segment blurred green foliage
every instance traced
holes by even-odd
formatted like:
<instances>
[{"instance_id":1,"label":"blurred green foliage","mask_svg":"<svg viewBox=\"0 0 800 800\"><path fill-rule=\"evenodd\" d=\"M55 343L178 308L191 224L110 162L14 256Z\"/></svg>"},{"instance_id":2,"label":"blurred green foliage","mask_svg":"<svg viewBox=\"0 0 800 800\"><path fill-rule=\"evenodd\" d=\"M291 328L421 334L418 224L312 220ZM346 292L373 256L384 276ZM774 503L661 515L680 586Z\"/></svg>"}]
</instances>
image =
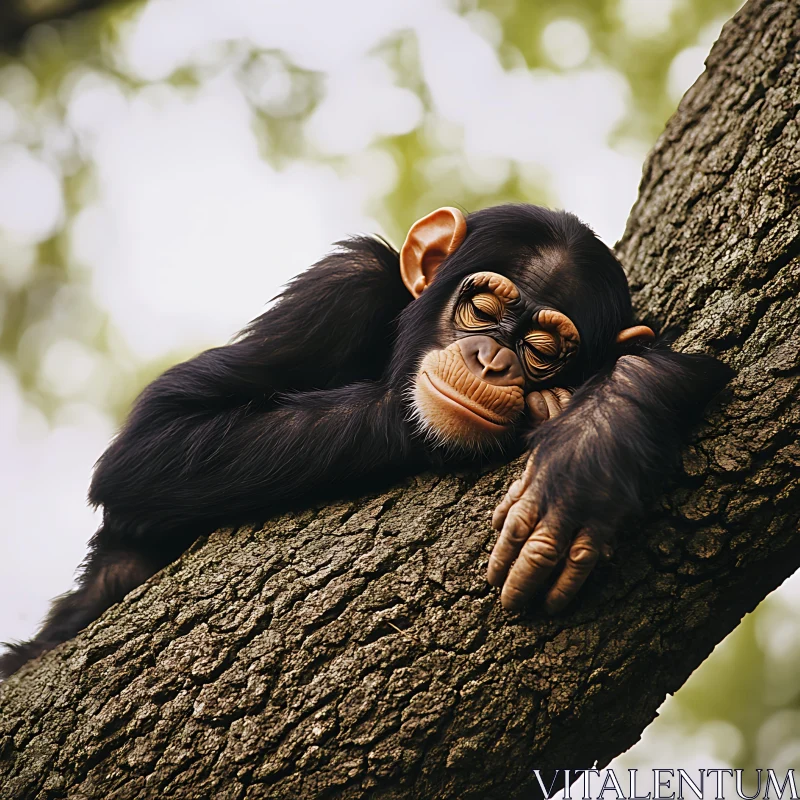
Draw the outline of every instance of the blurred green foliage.
<instances>
[{"instance_id":1,"label":"blurred green foliage","mask_svg":"<svg viewBox=\"0 0 800 800\"><path fill-rule=\"evenodd\" d=\"M81 398L120 420L137 390L167 364L139 364L93 298L88 271L72 257L69 245L70 223L91 198L95 189L92 162L66 120L68 88L78 75L92 70L105 76L131 97L148 84L125 70L114 51L122 28L145 4L132 3L32 29L18 48L0 55L0 98L10 104L21 120L14 140L55 167L62 183L65 211L60 224L43 240L30 246L0 234L0 357L15 371L28 400L52 416L65 399L41 377L42 358L54 340L69 338L96 354L107 378L99 389L88 386ZM657 34L643 35L630 26L623 0L459 0L458 11L490 38L505 69L561 70L542 46L542 31L556 19L571 19L584 27L590 47L584 66L601 66L619 72L630 86L630 102L611 142L635 142L644 150L652 145L676 105L668 90L669 68L679 54L696 43L701 32L734 14L739 0L679 0L669 5L667 22ZM372 145L392 157L397 177L389 193L373 198L373 212L393 240L400 241L411 220L457 196L468 210L504 201L558 202L544 180L513 160L497 171L501 178L487 188L467 179L468 170L457 130L441 136L441 124L424 79L415 34L401 30L375 46L374 54L391 68L397 85L413 91L424 109L419 125L407 133L382 138ZM765 611L747 620L704 665L668 707L663 723L690 735L713 721L729 723L740 737L719 755L736 761L736 766L751 768L764 756L764 722L780 713L790 727L800 704L792 670L785 666L800 655L797 636L776 663L763 644L771 628L764 622L761 640L756 634L760 619L771 614L773 627L797 622L789 608L769 599ZM319 153L306 137L305 124L325 93L325 76L296 66L281 52L261 52L245 41L228 41L210 59L181 65L166 81L187 93L223 69L233 71L252 110L262 156L278 168L300 158L328 163L345 175L353 168L352 157ZM289 78L289 88L278 104L259 89L276 71ZM800 729L790 734L800 740Z\"/></svg>"},{"instance_id":2,"label":"blurred green foliage","mask_svg":"<svg viewBox=\"0 0 800 800\"><path fill-rule=\"evenodd\" d=\"M25 122L17 139L24 146L56 167L61 178L66 212L60 227L33 249L0 237L0 259L7 263L25 263L25 280L11 279L0 269L0 308L4 316L0 336L0 355L14 367L29 399L51 415L62 400L38 377L48 341L57 336L68 337L106 357L103 367L113 375L102 397L90 392L86 399L120 419L137 388L165 364L138 365L91 297L87 271L70 257L69 225L93 193L93 165L66 120L69 89L78 76L92 70L114 81L129 97L148 85L127 71L117 53L118 37L146 3L115 4L103 10L33 27L17 49L0 54L0 97L6 96ZM507 68L559 71L542 48L542 31L553 19L573 19L585 28L591 47L587 64L612 68L622 74L630 87L632 101L614 137L649 148L675 106L666 89L668 69L676 55L693 44L704 27L733 13L738 0L695 0L674 3L667 23L657 35L631 35L618 0L547 1L534 3L510 0L460 0L458 9L475 27L491 32L501 61ZM458 146L460 131L443 129L424 79L414 32L400 31L375 46L375 54L391 68L397 85L415 92L424 108L420 124L409 133L381 138L372 145L390 155L397 171L393 189L373 199L370 211L379 219L392 240L400 242L410 223L431 208L458 200L468 210L506 201L558 203L542 175L513 160L497 165L498 181L470 181L468 162ZM199 63L183 63L166 81L187 93L225 69L233 69L250 106L263 157L279 169L297 158L328 163L344 174L353 168L351 156L332 156L316 151L303 128L324 94L325 76L292 64L281 52L261 52L246 41L229 41ZM261 96L260 86L276 72L289 77L290 89L278 102ZM62 140L56 153L48 145L57 131ZM19 90L30 81L30 91Z\"/></svg>"},{"instance_id":3,"label":"blurred green foliage","mask_svg":"<svg viewBox=\"0 0 800 800\"><path fill-rule=\"evenodd\" d=\"M668 68L677 54L695 42L700 31L720 19L728 19L741 3L728 0L704 0L676 3L669 13L668 24L656 35L642 36L632 35L625 23L626 8L616 0L549 0L534 2L507 0L463 0L464 10L479 9L490 13L501 22L503 38L498 50L505 64L523 63L529 68L547 68L551 65L541 46L541 32L552 20L567 18L579 21L590 37L593 62L613 68L624 75L631 89L632 103L626 118L617 133L651 142L660 134L668 117L674 110L674 103L666 89ZM646 0L639 0L639 13L645 16L654 5Z\"/></svg>"}]
</instances>

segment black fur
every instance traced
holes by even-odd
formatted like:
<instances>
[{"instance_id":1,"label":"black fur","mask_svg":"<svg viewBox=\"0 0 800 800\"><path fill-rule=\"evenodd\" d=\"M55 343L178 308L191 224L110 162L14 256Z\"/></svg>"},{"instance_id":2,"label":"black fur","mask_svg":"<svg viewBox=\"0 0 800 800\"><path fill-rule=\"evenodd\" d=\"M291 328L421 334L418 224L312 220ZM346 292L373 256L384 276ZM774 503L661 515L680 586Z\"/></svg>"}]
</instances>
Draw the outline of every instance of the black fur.
<instances>
[{"instance_id":1,"label":"black fur","mask_svg":"<svg viewBox=\"0 0 800 800\"><path fill-rule=\"evenodd\" d=\"M533 432L529 439L530 447L536 450L537 478L541 482L539 511L542 516L553 510L563 528L575 530L590 521L593 533L609 538L622 523L642 513L643 507L661 487L664 476L673 470L688 431L708 402L730 379L732 372L727 366L709 356L677 353L665 348L663 340L649 347L637 348L637 355L625 355L583 385L573 396L565 411Z\"/></svg>"},{"instance_id":2,"label":"black fur","mask_svg":"<svg viewBox=\"0 0 800 800\"><path fill-rule=\"evenodd\" d=\"M652 349L643 354L641 363L621 362L614 371L616 332L632 322L627 281L614 255L573 215L519 204L488 209L469 215L465 243L444 263L429 288L414 303L399 277L398 254L380 239L353 238L290 284L274 307L252 322L235 341L169 369L142 392L121 432L98 461L89 494L90 502L104 509L103 524L92 541L76 591L57 599L39 634L30 642L14 645L0 658L0 676L10 675L29 659L69 638L178 555L196 537L218 527L262 519L279 504L310 496L312 492L375 474L414 470L449 457L425 442L409 419L408 386L421 357L436 344L441 315L464 276L483 269L505 274L539 304L559 308L574 321L581 335L581 349L568 382L584 385L565 414L540 429L533 443L552 478L547 499L561 498L578 508L588 503L638 510L649 490L668 469L686 423L727 378L727 371L711 359ZM520 436L501 455L519 451Z\"/></svg>"}]
</instances>

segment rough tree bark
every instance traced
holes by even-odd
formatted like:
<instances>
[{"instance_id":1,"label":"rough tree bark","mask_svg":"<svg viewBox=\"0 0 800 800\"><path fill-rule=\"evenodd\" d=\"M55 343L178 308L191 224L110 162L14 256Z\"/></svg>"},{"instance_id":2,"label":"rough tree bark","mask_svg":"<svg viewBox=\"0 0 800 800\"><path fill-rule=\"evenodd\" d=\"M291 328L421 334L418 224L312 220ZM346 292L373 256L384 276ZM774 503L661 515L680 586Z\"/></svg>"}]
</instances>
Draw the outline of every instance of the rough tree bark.
<instances>
[{"instance_id":1,"label":"rough tree bark","mask_svg":"<svg viewBox=\"0 0 800 800\"><path fill-rule=\"evenodd\" d=\"M530 795L532 768L601 766L635 742L668 692L674 692L739 620L800 565L798 454L800 358L800 133L798 129L800 28L798 3L752 0L725 28L703 75L686 96L646 163L641 192L618 250L633 278L638 309L684 327L683 348L719 352L739 371L731 390L685 452L684 470L645 526L626 535L614 563L598 569L572 612L552 621L535 610L525 617L504 614L483 577L491 541L489 515L520 463L478 475L424 476L379 495L273 519L261 528L217 533L134 593L73 641L26 668L0 689L0 796L55 798L499 798Z\"/></svg>"}]
</instances>

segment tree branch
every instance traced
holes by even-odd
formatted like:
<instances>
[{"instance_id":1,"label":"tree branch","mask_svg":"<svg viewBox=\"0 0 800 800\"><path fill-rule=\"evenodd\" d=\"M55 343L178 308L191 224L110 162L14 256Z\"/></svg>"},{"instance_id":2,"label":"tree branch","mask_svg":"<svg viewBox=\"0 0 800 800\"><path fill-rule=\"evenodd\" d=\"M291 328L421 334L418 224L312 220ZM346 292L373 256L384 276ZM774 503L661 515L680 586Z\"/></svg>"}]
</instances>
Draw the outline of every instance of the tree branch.
<instances>
[{"instance_id":1,"label":"tree branch","mask_svg":"<svg viewBox=\"0 0 800 800\"><path fill-rule=\"evenodd\" d=\"M0 796L238 798L499 798L532 796L532 769L602 766L637 740L668 692L674 692L741 618L800 565L798 451L800 360L800 230L797 158L800 25L795 2L751 0L726 28L708 60L708 69L686 96L645 165L642 186L619 251L631 274L639 309L685 328L682 346L719 352L739 371L732 388L685 452L684 470L645 526L624 536L614 563L598 568L572 611L552 620L534 608L526 617L505 614L483 578L491 542L489 515L520 463L480 475L424 476L381 494L274 519L258 529L217 533L112 609L84 633L16 674L0 690Z\"/></svg>"}]
</instances>

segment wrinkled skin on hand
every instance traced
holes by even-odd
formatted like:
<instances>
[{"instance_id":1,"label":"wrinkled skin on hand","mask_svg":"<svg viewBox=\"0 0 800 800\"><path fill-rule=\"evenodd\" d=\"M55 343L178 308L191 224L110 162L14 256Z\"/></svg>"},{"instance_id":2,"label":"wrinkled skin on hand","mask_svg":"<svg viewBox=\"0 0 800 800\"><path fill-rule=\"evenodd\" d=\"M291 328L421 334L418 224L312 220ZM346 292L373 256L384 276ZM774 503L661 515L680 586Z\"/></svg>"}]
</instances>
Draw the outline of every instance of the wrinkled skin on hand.
<instances>
[{"instance_id":1,"label":"wrinkled skin on hand","mask_svg":"<svg viewBox=\"0 0 800 800\"><path fill-rule=\"evenodd\" d=\"M553 387L555 388L532 392L525 396L526 406L534 424L545 422L561 413L571 398L573 391L567 388Z\"/></svg>"},{"instance_id":2,"label":"wrinkled skin on hand","mask_svg":"<svg viewBox=\"0 0 800 800\"><path fill-rule=\"evenodd\" d=\"M514 482L493 516L493 525L500 533L490 558L487 577L492 586L501 587L501 603L507 609L518 609L547 586L544 605L551 614L560 611L574 598L600 558L611 556L610 541L621 525L639 515L678 460L680 444L710 399L731 378L731 370L719 361L704 355L678 353L664 349L649 349L637 354L622 354L609 374L598 374L570 399L566 409L557 388L529 394L525 402L534 420L540 422L533 435L533 449L522 477Z\"/></svg>"},{"instance_id":3,"label":"wrinkled skin on hand","mask_svg":"<svg viewBox=\"0 0 800 800\"><path fill-rule=\"evenodd\" d=\"M546 467L537 463L537 451L533 450L521 479L515 480L493 514L492 525L500 534L491 554L487 577L490 584L501 589L501 604L508 610L517 610L541 590L553 575L558 574L545 596L545 608L550 613L558 613L575 597L601 556L608 558L611 554L608 531L614 530L607 519L601 524L587 524L576 531L572 520L557 508L552 508L543 513L541 495ZM526 405L535 423L540 423L552 419L561 413L571 398L572 390L555 387L526 395Z\"/></svg>"},{"instance_id":4,"label":"wrinkled skin on hand","mask_svg":"<svg viewBox=\"0 0 800 800\"><path fill-rule=\"evenodd\" d=\"M610 558L611 550L608 540L613 527L606 520L601 524L587 520L585 525L575 530L574 522L557 507L541 512L542 471L538 469L536 450L529 457L523 476L513 483L493 514L492 525L500 534L490 557L487 577L490 584L501 589L501 604L508 610L518 610L541 590L553 575L558 574L545 596L545 608L551 615L560 611L575 597L601 556Z\"/></svg>"}]
</instances>

